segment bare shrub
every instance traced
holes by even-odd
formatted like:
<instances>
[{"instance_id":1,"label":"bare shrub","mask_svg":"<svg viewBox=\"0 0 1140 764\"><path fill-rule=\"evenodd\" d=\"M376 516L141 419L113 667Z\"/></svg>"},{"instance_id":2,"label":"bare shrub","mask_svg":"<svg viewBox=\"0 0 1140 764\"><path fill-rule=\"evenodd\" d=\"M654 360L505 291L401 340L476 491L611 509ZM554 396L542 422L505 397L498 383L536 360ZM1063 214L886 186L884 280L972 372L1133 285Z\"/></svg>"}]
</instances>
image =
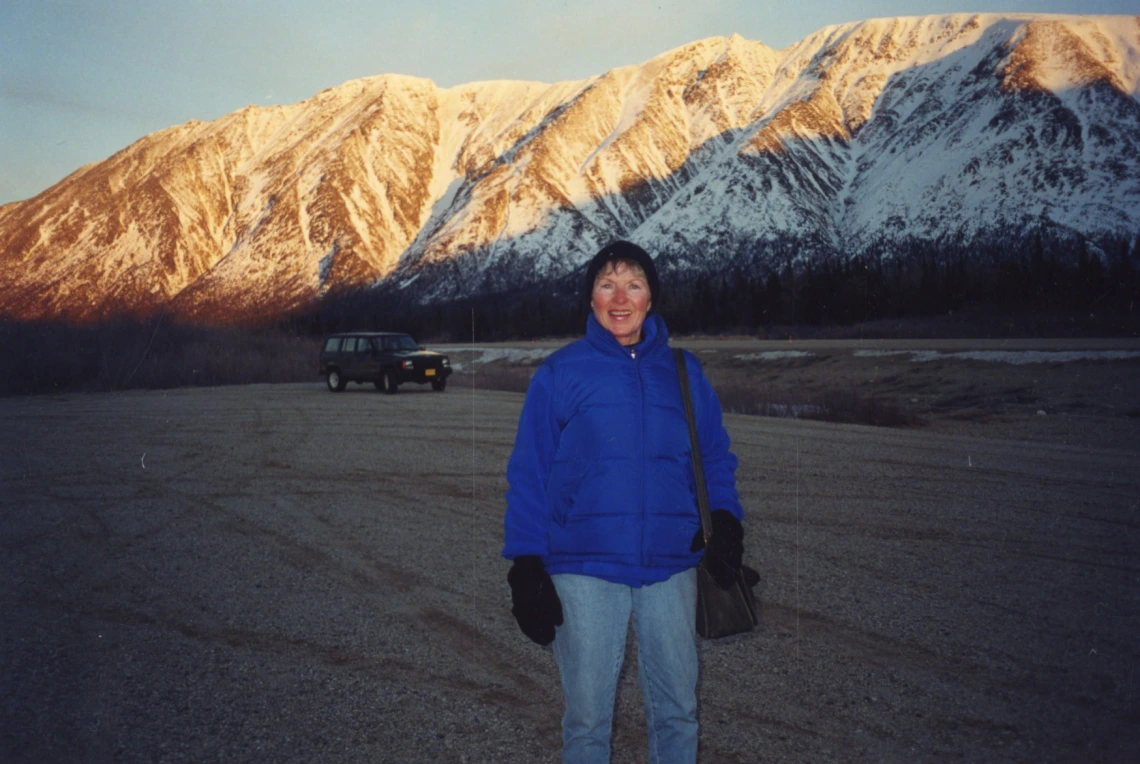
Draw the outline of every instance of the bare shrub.
<instances>
[{"instance_id":1,"label":"bare shrub","mask_svg":"<svg viewBox=\"0 0 1140 764\"><path fill-rule=\"evenodd\" d=\"M257 332L235 329L219 330L192 330L184 333L176 332L144 356L134 373L134 380L125 380L125 384L148 388L311 381L316 378L319 341L273 332Z\"/></svg>"},{"instance_id":2,"label":"bare shrub","mask_svg":"<svg viewBox=\"0 0 1140 764\"><path fill-rule=\"evenodd\" d=\"M831 387L820 390L792 390L753 385L741 380L721 378L712 380L723 410L728 413L785 418L796 418L891 427L907 427L917 424L917 418L890 398L867 393L854 386L846 388ZM454 373L449 383L453 389L459 387L522 393L526 391L535 368L495 364L478 368L474 375L467 371Z\"/></svg>"},{"instance_id":3,"label":"bare shrub","mask_svg":"<svg viewBox=\"0 0 1140 764\"><path fill-rule=\"evenodd\" d=\"M845 388L829 387L822 390L791 390L752 385L739 381L727 381L716 384L716 391L723 410L730 413L787 418L797 418L892 427L913 426L917 419L893 400L867 393L854 386Z\"/></svg>"},{"instance_id":4,"label":"bare shrub","mask_svg":"<svg viewBox=\"0 0 1140 764\"><path fill-rule=\"evenodd\" d=\"M886 427L907 427L915 424L917 419L895 401L888 398L867 393L854 386L845 389L833 388L827 389L820 395L821 405L819 413L808 413L803 418Z\"/></svg>"},{"instance_id":5,"label":"bare shrub","mask_svg":"<svg viewBox=\"0 0 1140 764\"><path fill-rule=\"evenodd\" d=\"M94 349L93 332L86 330L63 331L60 327L48 325L30 325L5 322L0 325L0 355L3 359L4 372L0 377L0 394L11 395L79 389L90 383L100 373L101 355Z\"/></svg>"},{"instance_id":6,"label":"bare shrub","mask_svg":"<svg viewBox=\"0 0 1140 764\"><path fill-rule=\"evenodd\" d=\"M146 388L308 381L316 378L319 343L314 339L296 337L281 332L187 327L157 319L144 322L120 322L93 327L74 327L57 323L0 323L0 356L5 359L6 372L0 380L0 394L9 395Z\"/></svg>"}]
</instances>

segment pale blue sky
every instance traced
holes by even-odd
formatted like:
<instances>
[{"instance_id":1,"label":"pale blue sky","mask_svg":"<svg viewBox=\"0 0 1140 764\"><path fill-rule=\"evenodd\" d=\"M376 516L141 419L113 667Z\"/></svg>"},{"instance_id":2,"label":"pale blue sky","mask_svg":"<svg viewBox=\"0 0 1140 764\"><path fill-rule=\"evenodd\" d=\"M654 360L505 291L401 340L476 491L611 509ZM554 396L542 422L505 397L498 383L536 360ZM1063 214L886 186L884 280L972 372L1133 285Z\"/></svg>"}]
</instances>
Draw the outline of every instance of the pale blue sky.
<instances>
[{"instance_id":1,"label":"pale blue sky","mask_svg":"<svg viewBox=\"0 0 1140 764\"><path fill-rule=\"evenodd\" d=\"M420 0L39 0L1 0L0 5L0 204L34 196L85 163L102 160L148 133L193 119L212 120L250 104L268 105L297 102L350 79L390 72L426 77L445 87L476 80L525 79L549 82L586 78L618 66L637 64L689 41L736 33L780 49L827 25L879 17L959 12L1140 13L1136 0L955 0L852 0Z\"/></svg>"}]
</instances>

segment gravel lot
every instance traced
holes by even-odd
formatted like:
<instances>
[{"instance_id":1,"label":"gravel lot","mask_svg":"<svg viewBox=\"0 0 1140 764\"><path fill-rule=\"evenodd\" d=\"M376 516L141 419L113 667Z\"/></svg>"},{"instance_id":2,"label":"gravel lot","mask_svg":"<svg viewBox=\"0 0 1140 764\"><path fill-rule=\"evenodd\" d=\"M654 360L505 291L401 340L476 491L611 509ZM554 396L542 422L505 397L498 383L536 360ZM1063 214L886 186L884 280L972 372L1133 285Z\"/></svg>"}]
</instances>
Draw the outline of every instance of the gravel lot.
<instances>
[{"instance_id":1,"label":"gravel lot","mask_svg":"<svg viewBox=\"0 0 1140 764\"><path fill-rule=\"evenodd\" d=\"M500 548L505 466L523 396L452 387L443 395L413 386L393 398L359 385L333 396L317 381L307 384L0 399L0 594L4 623L0 636L0 761L538 762L558 760L561 697L551 652L528 642L512 620ZM956 418L949 409L920 428L902 430L731 415L726 420L740 461L739 484L748 513L746 560L764 576L762 631L701 646L702 762L807 761L1140 761L1140 443L1135 420L1074 407L1060 430L1032 418L1049 393L1043 383L1023 429L1012 424L1019 410ZM645 761L643 721L634 671L627 670L619 690L613 761ZM1136 398L1136 361L1109 372Z\"/></svg>"}]
</instances>

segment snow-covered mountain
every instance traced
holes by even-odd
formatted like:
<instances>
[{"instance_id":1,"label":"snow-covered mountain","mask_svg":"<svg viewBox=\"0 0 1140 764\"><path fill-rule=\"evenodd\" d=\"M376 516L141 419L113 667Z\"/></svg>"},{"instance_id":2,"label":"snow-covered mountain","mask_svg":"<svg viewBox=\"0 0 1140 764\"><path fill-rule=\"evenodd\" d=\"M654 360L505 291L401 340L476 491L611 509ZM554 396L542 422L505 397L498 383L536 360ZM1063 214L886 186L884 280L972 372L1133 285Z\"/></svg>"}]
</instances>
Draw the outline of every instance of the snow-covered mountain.
<instances>
[{"instance_id":1,"label":"snow-covered mountain","mask_svg":"<svg viewBox=\"0 0 1140 764\"><path fill-rule=\"evenodd\" d=\"M429 80L387 75L351 81L291 106L249 107L211 123L192 122L154 133L100 163L89 165L32 199L0 207L0 316L81 319L164 311L214 323L255 322L307 307L327 292L372 285L405 288L425 301L550 281L577 268L605 242L616 237L635 239L673 267L713 273L735 265L764 267L766 259L891 252L892 246L915 240L1017 239L1044 225L1091 239L1140 234L1140 16L959 15L874 20L829 27L780 52L737 36L700 41L578 83L478 82L441 90Z\"/></svg>"}]
</instances>

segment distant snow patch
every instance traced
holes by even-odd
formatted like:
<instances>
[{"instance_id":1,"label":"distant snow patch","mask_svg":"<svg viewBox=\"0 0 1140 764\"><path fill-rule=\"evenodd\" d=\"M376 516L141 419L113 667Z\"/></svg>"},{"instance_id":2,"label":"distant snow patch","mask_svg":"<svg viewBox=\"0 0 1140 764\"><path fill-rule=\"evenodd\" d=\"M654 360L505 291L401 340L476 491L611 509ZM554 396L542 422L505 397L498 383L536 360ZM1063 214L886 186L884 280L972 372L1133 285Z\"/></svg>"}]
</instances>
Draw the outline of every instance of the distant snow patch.
<instances>
[{"instance_id":1,"label":"distant snow patch","mask_svg":"<svg viewBox=\"0 0 1140 764\"><path fill-rule=\"evenodd\" d=\"M526 366L538 364L559 348L535 348L531 349L509 348L491 348L467 346L432 346L432 350L447 353L451 358L451 368L455 371L465 371L467 364L473 362L477 370L480 365L502 361L509 365L517 365ZM460 354L471 361L457 361L456 356Z\"/></svg>"},{"instance_id":2,"label":"distant snow patch","mask_svg":"<svg viewBox=\"0 0 1140 764\"><path fill-rule=\"evenodd\" d=\"M906 350L859 350L852 354L856 357L885 357L905 355L912 355L911 361L930 361L940 357L939 351L918 350L914 351ZM947 357L953 354L947 354Z\"/></svg>"},{"instance_id":3,"label":"distant snow patch","mask_svg":"<svg viewBox=\"0 0 1140 764\"><path fill-rule=\"evenodd\" d=\"M323 289L331 271L334 258L337 252L338 248L335 244L333 250L327 255L320 259L318 266L319 286Z\"/></svg>"},{"instance_id":4,"label":"distant snow patch","mask_svg":"<svg viewBox=\"0 0 1140 764\"><path fill-rule=\"evenodd\" d=\"M1140 357L1140 351L965 351L946 353L928 350L890 350L886 351L862 350L854 353L855 357L875 357L905 355L911 355L911 362L922 362L946 359L975 360L1020 365L1039 363L1062 363L1086 360L1125 360Z\"/></svg>"},{"instance_id":5,"label":"distant snow patch","mask_svg":"<svg viewBox=\"0 0 1140 764\"><path fill-rule=\"evenodd\" d=\"M804 351L766 351L764 352L736 355L732 357L735 359L745 361L761 360L765 361L792 358L810 357L815 353Z\"/></svg>"},{"instance_id":6,"label":"distant snow patch","mask_svg":"<svg viewBox=\"0 0 1140 764\"><path fill-rule=\"evenodd\" d=\"M554 352L558 348L542 348L528 349L506 348L476 348L482 352L478 358L479 363L488 363L501 360L514 364L526 364L540 362Z\"/></svg>"},{"instance_id":7,"label":"distant snow patch","mask_svg":"<svg viewBox=\"0 0 1140 764\"><path fill-rule=\"evenodd\" d=\"M765 416L780 418L816 418L824 416L828 413L826 408L814 404L790 405L769 403L763 406L762 413Z\"/></svg>"}]
</instances>

